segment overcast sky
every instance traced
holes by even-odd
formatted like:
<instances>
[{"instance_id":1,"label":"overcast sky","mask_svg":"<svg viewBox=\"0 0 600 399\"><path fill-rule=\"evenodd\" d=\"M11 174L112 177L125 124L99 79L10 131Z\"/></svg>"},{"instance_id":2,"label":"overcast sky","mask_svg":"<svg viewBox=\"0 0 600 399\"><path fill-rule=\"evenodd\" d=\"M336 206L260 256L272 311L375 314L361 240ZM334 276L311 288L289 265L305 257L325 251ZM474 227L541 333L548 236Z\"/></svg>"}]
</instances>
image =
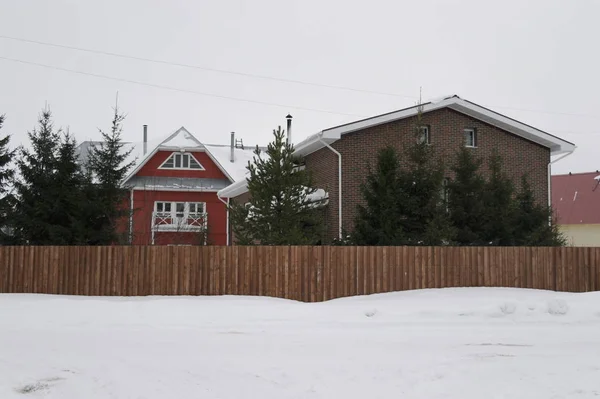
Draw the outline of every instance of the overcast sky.
<instances>
[{"instance_id":1,"label":"overcast sky","mask_svg":"<svg viewBox=\"0 0 600 399\"><path fill-rule=\"evenodd\" d=\"M37 115L47 102L53 111L56 124L69 129L79 141L99 138L97 128L109 128L117 91L121 109L127 113L125 140L141 141L142 125L148 123L150 140L161 137L184 126L205 143L227 144L232 130L248 144L264 144L270 140L272 129L284 124L287 112L294 116L294 142L330 126L414 105L422 87L424 100L453 93L576 143L576 153L555 165L553 173L600 170L597 149L600 139L600 48L599 0L436 1L260 0L245 1L135 0L0 0L0 36L166 61L161 64L0 38L0 110L7 118L2 134L11 133L14 145L26 142L26 132L35 126ZM310 85L246 76L254 75L319 84ZM110 77L114 80L67 72L63 69ZM346 87L365 91L335 89L322 86ZM186 68L168 63L193 65L201 68ZM205 69L232 71L240 74L209 71Z\"/></svg>"}]
</instances>

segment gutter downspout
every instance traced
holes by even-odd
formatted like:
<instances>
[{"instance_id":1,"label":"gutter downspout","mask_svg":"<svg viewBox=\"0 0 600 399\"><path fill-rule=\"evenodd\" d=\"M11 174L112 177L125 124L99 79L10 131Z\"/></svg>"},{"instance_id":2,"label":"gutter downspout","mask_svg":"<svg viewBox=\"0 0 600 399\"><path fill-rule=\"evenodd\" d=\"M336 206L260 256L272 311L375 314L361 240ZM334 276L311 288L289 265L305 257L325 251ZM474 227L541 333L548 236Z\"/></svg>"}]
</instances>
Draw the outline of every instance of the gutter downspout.
<instances>
[{"instance_id":1,"label":"gutter downspout","mask_svg":"<svg viewBox=\"0 0 600 399\"><path fill-rule=\"evenodd\" d=\"M223 200L217 193L217 196L220 201L225 204L226 208L226 246L230 246L229 231L229 202L230 198L227 198L227 201Z\"/></svg>"},{"instance_id":2,"label":"gutter downspout","mask_svg":"<svg viewBox=\"0 0 600 399\"><path fill-rule=\"evenodd\" d=\"M133 246L133 217L134 197L134 189L132 186L130 196L130 206L129 227L129 244Z\"/></svg>"},{"instance_id":3,"label":"gutter downspout","mask_svg":"<svg viewBox=\"0 0 600 399\"><path fill-rule=\"evenodd\" d=\"M551 207L551 165L565 158L573 153L577 147L575 147L572 151L565 154L561 156L553 161L548 162L548 206Z\"/></svg>"},{"instance_id":4,"label":"gutter downspout","mask_svg":"<svg viewBox=\"0 0 600 399\"><path fill-rule=\"evenodd\" d=\"M338 231L339 239L342 240L342 232L343 228L342 219L342 158L341 154L327 143L320 138L319 137L319 141L337 155L338 159Z\"/></svg>"}]
</instances>

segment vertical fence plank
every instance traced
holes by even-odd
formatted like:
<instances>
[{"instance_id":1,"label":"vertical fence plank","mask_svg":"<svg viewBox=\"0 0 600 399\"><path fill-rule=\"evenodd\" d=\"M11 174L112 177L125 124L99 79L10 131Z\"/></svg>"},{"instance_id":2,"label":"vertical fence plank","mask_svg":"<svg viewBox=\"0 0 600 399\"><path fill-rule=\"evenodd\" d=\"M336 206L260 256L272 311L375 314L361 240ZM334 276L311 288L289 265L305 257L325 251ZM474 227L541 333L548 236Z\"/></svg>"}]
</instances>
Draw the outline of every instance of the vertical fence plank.
<instances>
[{"instance_id":1,"label":"vertical fence plank","mask_svg":"<svg viewBox=\"0 0 600 399\"><path fill-rule=\"evenodd\" d=\"M6 257L6 251L7 247L0 246L0 293L8 293L9 282L8 271L8 263Z\"/></svg>"},{"instance_id":2,"label":"vertical fence plank","mask_svg":"<svg viewBox=\"0 0 600 399\"><path fill-rule=\"evenodd\" d=\"M266 291L264 275L264 267L265 263L264 258L264 251L262 247L252 247L251 250L251 257L249 261L249 265L246 269L251 275L251 277L257 286L257 295L264 296Z\"/></svg>"},{"instance_id":3,"label":"vertical fence plank","mask_svg":"<svg viewBox=\"0 0 600 399\"><path fill-rule=\"evenodd\" d=\"M194 286L194 292L193 290L194 295L202 295L203 273L204 264L203 263L203 254L206 246L194 246L194 264L195 272L194 277L195 281Z\"/></svg>"},{"instance_id":4,"label":"vertical fence plank","mask_svg":"<svg viewBox=\"0 0 600 399\"><path fill-rule=\"evenodd\" d=\"M600 268L597 263L600 259L598 257L598 248L590 248L590 286L589 291L593 291L600 290Z\"/></svg>"},{"instance_id":5,"label":"vertical fence plank","mask_svg":"<svg viewBox=\"0 0 600 399\"><path fill-rule=\"evenodd\" d=\"M600 248L593 248L593 253L592 251L593 257L592 261L593 267L593 285L592 290L596 291L600 289Z\"/></svg>"}]
</instances>

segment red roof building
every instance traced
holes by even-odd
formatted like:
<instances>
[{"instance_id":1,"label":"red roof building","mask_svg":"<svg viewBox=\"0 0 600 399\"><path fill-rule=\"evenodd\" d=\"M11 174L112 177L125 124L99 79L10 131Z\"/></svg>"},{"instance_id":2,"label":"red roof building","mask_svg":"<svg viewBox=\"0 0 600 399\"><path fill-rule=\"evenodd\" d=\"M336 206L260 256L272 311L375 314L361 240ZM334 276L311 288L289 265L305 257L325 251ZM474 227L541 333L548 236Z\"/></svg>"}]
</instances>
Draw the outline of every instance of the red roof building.
<instances>
[{"instance_id":1,"label":"red roof building","mask_svg":"<svg viewBox=\"0 0 600 399\"><path fill-rule=\"evenodd\" d=\"M553 209L558 223L572 245L579 246L600 246L600 172L594 172L558 175L552 176L551 185Z\"/></svg>"}]
</instances>

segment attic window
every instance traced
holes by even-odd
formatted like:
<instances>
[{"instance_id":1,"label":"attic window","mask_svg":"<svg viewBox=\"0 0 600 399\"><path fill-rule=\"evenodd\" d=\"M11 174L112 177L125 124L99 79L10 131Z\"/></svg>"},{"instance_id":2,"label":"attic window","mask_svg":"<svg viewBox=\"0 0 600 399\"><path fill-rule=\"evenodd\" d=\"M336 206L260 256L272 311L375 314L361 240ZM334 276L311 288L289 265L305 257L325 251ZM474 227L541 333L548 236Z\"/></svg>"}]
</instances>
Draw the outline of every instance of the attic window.
<instances>
[{"instance_id":1,"label":"attic window","mask_svg":"<svg viewBox=\"0 0 600 399\"><path fill-rule=\"evenodd\" d=\"M160 167L160 169L180 169L188 170L186 169L201 170L205 170L202 166L197 160L191 153L173 153Z\"/></svg>"}]
</instances>

